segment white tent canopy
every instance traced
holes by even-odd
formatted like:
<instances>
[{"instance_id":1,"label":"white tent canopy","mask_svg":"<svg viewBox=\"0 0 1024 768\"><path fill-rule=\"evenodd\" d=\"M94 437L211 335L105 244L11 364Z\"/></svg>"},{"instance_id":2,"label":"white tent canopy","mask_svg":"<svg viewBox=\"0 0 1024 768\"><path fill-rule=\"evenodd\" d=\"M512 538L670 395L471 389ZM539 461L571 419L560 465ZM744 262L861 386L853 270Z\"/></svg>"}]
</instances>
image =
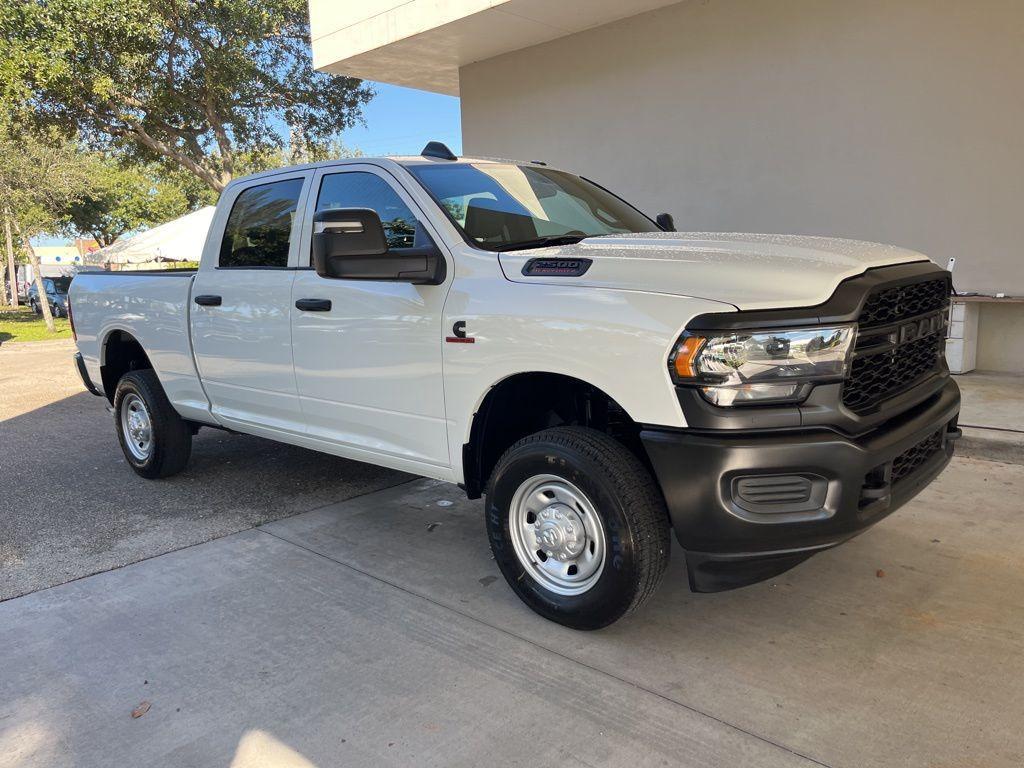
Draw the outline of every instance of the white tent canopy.
<instances>
[{"instance_id":1,"label":"white tent canopy","mask_svg":"<svg viewBox=\"0 0 1024 768\"><path fill-rule=\"evenodd\" d=\"M212 205L197 211L128 238L121 238L112 244L88 255L88 264L140 264L154 262L199 262L215 209Z\"/></svg>"}]
</instances>

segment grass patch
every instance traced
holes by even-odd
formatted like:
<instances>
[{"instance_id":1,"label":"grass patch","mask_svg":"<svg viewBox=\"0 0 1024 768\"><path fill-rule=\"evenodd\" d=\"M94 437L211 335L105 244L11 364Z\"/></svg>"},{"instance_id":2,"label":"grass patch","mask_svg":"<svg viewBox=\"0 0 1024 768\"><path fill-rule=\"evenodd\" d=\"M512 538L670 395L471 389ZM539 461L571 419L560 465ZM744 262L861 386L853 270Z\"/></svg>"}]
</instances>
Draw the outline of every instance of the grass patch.
<instances>
[{"instance_id":1,"label":"grass patch","mask_svg":"<svg viewBox=\"0 0 1024 768\"><path fill-rule=\"evenodd\" d=\"M70 322L65 318L54 318L56 329L54 333L49 332L42 316L34 314L28 307L19 307L18 309L6 308L0 308L0 343L12 342L24 342L59 339L71 338Z\"/></svg>"}]
</instances>

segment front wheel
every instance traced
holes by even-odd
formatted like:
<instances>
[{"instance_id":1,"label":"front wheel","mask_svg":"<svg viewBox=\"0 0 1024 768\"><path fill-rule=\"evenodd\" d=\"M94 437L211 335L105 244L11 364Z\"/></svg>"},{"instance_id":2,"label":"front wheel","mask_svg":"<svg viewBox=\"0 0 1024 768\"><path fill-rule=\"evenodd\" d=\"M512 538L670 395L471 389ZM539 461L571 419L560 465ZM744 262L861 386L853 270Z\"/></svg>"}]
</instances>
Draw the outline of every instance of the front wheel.
<instances>
[{"instance_id":1,"label":"front wheel","mask_svg":"<svg viewBox=\"0 0 1024 768\"><path fill-rule=\"evenodd\" d=\"M599 629L638 609L654 592L667 566L670 548L668 516L662 496L649 472L624 446L601 432L581 427L557 427L523 438L509 449L497 464L486 491L487 527L493 554L506 581L528 606L543 617L577 629Z\"/></svg>"},{"instance_id":2,"label":"front wheel","mask_svg":"<svg viewBox=\"0 0 1024 768\"><path fill-rule=\"evenodd\" d=\"M178 473L186 466L190 455L192 434L188 425L175 410L167 398L154 372L148 369L129 372L122 377L117 386L114 401L115 423L119 440L126 459L136 473L148 479L165 478Z\"/></svg>"}]
</instances>

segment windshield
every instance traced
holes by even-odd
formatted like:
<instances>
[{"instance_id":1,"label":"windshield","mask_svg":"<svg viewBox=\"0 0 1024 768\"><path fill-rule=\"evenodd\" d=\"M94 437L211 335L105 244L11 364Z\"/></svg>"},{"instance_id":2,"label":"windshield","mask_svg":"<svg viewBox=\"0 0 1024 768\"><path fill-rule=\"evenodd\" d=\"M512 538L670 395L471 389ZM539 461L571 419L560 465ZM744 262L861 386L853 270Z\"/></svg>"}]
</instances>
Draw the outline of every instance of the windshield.
<instances>
[{"instance_id":1,"label":"windshield","mask_svg":"<svg viewBox=\"0 0 1024 768\"><path fill-rule=\"evenodd\" d=\"M574 175L541 167L496 163L443 165L415 165L408 168L440 204L446 213L472 243L489 250L506 250L574 242L587 237L614 234L658 231L657 225L630 205L593 183Z\"/></svg>"},{"instance_id":2,"label":"windshield","mask_svg":"<svg viewBox=\"0 0 1024 768\"><path fill-rule=\"evenodd\" d=\"M72 280L72 277L54 277L52 281L55 292L59 294L67 294Z\"/></svg>"}]
</instances>

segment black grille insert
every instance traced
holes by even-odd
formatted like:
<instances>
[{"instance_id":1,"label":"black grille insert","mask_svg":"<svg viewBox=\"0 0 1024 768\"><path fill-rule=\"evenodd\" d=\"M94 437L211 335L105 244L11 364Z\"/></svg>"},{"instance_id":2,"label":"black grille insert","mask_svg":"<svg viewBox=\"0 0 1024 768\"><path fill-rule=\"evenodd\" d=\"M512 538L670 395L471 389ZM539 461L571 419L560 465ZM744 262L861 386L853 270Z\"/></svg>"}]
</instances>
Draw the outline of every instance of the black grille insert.
<instances>
[{"instance_id":1,"label":"black grille insert","mask_svg":"<svg viewBox=\"0 0 1024 768\"><path fill-rule=\"evenodd\" d=\"M891 483L895 484L911 475L923 465L934 455L942 449L942 440L944 429L940 429L927 438L896 457L892 462Z\"/></svg>"},{"instance_id":2,"label":"black grille insert","mask_svg":"<svg viewBox=\"0 0 1024 768\"><path fill-rule=\"evenodd\" d=\"M881 290L868 298L858 320L861 329L894 323L906 318L924 314L943 308L948 304L950 290L948 279L936 279L923 282Z\"/></svg>"},{"instance_id":3,"label":"black grille insert","mask_svg":"<svg viewBox=\"0 0 1024 768\"><path fill-rule=\"evenodd\" d=\"M844 384L842 401L846 407L860 415L873 411L883 402L911 388L941 370L945 344L946 317L949 301L949 280L942 278L883 289L869 296L858 319L858 339L849 375Z\"/></svg>"}]
</instances>

